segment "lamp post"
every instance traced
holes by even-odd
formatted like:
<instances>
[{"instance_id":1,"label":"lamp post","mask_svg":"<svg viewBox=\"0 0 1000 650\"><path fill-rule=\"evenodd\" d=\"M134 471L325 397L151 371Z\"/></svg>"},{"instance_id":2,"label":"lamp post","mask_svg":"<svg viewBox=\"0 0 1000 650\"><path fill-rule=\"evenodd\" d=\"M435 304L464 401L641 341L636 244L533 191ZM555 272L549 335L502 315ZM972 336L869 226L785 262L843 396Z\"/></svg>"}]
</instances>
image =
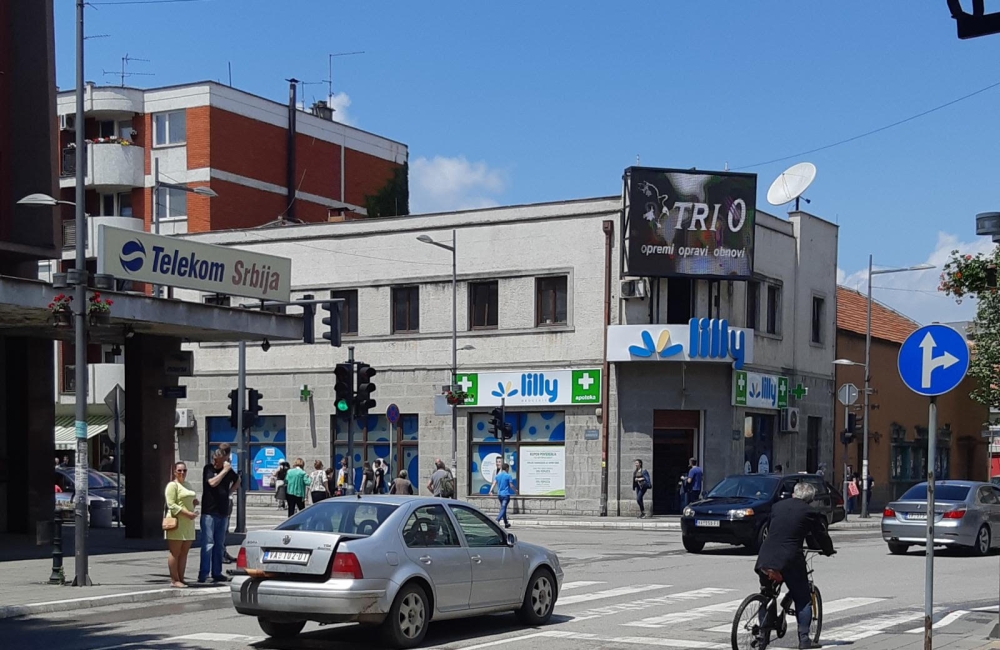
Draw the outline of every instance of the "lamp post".
<instances>
[{"instance_id":1,"label":"lamp post","mask_svg":"<svg viewBox=\"0 0 1000 650\"><path fill-rule=\"evenodd\" d=\"M865 348L865 360L863 364L844 359L838 359L834 363L838 365L852 365L864 368L863 406L864 410L863 427L863 446L861 500L861 518L869 518L868 470L869 460L869 403L871 390L870 385L870 363L872 304L872 276L879 275L928 270L936 267L930 264L921 264L907 267L883 269L873 269L873 256L870 254L868 267L867 306L867 316Z\"/></svg>"},{"instance_id":2,"label":"lamp post","mask_svg":"<svg viewBox=\"0 0 1000 650\"><path fill-rule=\"evenodd\" d=\"M191 188L183 184L167 183L160 182L159 171L159 159L154 157L153 162L154 181L153 188L152 224L154 234L159 234L159 192L160 188L174 189L211 198L219 196L215 191L208 187L199 187ZM154 297L161 298L162 287L159 285L154 285Z\"/></svg>"},{"instance_id":3,"label":"lamp post","mask_svg":"<svg viewBox=\"0 0 1000 650\"><path fill-rule=\"evenodd\" d=\"M457 371L457 249L456 230L453 229L451 243L447 244L435 241L429 235L421 235L417 237L418 241L445 249L452 253L452 308L452 352L451 375L448 383L453 385ZM457 469L457 405L453 404L451 408L452 414L451 466L452 474L456 481L458 476Z\"/></svg>"}]
</instances>

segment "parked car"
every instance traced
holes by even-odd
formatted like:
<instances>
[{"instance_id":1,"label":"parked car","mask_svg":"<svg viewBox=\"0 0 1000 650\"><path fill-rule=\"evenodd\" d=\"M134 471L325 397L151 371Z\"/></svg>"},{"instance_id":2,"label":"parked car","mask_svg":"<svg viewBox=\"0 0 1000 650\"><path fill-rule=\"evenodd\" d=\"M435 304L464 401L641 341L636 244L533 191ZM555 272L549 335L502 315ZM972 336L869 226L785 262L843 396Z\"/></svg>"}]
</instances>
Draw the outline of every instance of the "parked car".
<instances>
[{"instance_id":1,"label":"parked car","mask_svg":"<svg viewBox=\"0 0 1000 650\"><path fill-rule=\"evenodd\" d=\"M88 504L95 502L95 497L113 502L113 517L118 518L125 502L125 491L123 486L121 490L121 499L120 506L117 500L118 486L113 479L93 469L88 469ZM75 489L75 468L71 467L66 468L56 467L55 471L54 484L60 487L63 496L57 498L72 500Z\"/></svg>"},{"instance_id":2,"label":"parked car","mask_svg":"<svg viewBox=\"0 0 1000 650\"><path fill-rule=\"evenodd\" d=\"M543 625L550 619L564 576L556 553L521 541L503 531L488 516L469 504L437 498L357 496L327 499L300 512L272 530L250 532L238 554L236 576L231 585L231 599L238 613L257 617L263 633L276 638L290 638L300 633L306 622L333 623L356 622L380 625L387 644L406 649L422 643L429 622L514 610L526 625Z\"/></svg>"},{"instance_id":3,"label":"parked car","mask_svg":"<svg viewBox=\"0 0 1000 650\"><path fill-rule=\"evenodd\" d=\"M823 478L814 474L801 473L790 475L734 475L725 478L701 499L683 509L681 524L683 545L688 552L697 553L702 551L706 543L713 542L742 545L755 552L767 537L771 506L781 499L791 497L795 485L802 480L814 486L817 493L811 507L830 525L843 520L845 516L842 498Z\"/></svg>"},{"instance_id":4,"label":"parked car","mask_svg":"<svg viewBox=\"0 0 1000 650\"><path fill-rule=\"evenodd\" d=\"M1000 488L990 483L967 481L946 481L935 482L935 497L934 512L935 530L934 545L962 547L979 556L986 555L992 547L1000 546ZM881 528L883 538L892 554L905 554L911 545L926 546L927 505L927 482L914 485L897 500L888 504L883 513Z\"/></svg>"}]
</instances>

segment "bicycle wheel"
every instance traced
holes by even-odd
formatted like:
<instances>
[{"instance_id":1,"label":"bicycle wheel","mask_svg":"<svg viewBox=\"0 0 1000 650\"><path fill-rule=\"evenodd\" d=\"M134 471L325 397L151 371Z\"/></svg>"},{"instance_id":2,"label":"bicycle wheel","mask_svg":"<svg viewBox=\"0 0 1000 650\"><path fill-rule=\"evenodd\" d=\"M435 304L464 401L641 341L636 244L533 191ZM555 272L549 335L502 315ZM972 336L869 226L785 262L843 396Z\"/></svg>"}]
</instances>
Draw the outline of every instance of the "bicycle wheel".
<instances>
[{"instance_id":1,"label":"bicycle wheel","mask_svg":"<svg viewBox=\"0 0 1000 650\"><path fill-rule=\"evenodd\" d=\"M761 623L768 607L772 601L760 594L753 594L746 597L737 610L732 624L731 640L733 650L765 650L770 640L771 629L762 629Z\"/></svg>"},{"instance_id":2,"label":"bicycle wheel","mask_svg":"<svg viewBox=\"0 0 1000 650\"><path fill-rule=\"evenodd\" d=\"M819 589L816 585L811 585L811 602L813 613L809 631L809 637L815 644L819 644L823 621L823 604L821 594Z\"/></svg>"}]
</instances>

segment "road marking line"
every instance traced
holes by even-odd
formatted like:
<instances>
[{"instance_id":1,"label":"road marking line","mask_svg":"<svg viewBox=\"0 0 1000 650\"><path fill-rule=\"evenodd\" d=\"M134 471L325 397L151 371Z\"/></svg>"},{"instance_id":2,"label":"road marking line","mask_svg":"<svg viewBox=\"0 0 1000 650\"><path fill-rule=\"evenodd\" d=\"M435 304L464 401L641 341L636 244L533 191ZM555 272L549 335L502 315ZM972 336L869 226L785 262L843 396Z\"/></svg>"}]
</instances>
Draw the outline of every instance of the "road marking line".
<instances>
[{"instance_id":1,"label":"road marking line","mask_svg":"<svg viewBox=\"0 0 1000 650\"><path fill-rule=\"evenodd\" d=\"M706 617L714 613L734 611L744 599L737 600L701 607L682 612L676 612L621 624L625 626L652 628L660 628L675 624L688 622L697 619Z\"/></svg>"},{"instance_id":2,"label":"road marking line","mask_svg":"<svg viewBox=\"0 0 1000 650\"><path fill-rule=\"evenodd\" d=\"M41 607L74 603L78 603L91 602L105 600L112 596L116 596L119 594L109 594L111 595L84 597L80 598L26 604L25 607ZM228 592L230 588L226 587L213 587L193 589L185 594L195 595ZM131 597L172 592L178 592L173 588L160 589L132 592L128 592Z\"/></svg>"},{"instance_id":3,"label":"road marking line","mask_svg":"<svg viewBox=\"0 0 1000 650\"><path fill-rule=\"evenodd\" d=\"M654 585L636 585L595 592L580 594L558 599L556 604L564 606L596 600L632 595L652 590L668 589L672 585Z\"/></svg>"},{"instance_id":4,"label":"road marking line","mask_svg":"<svg viewBox=\"0 0 1000 650\"><path fill-rule=\"evenodd\" d=\"M849 597L831 601L823 604L824 617L828 615L844 611L855 608L870 605L887 599L883 598L873 598ZM732 627L732 623L717 626L705 630L705 632L730 634Z\"/></svg>"},{"instance_id":5,"label":"road marking line","mask_svg":"<svg viewBox=\"0 0 1000 650\"><path fill-rule=\"evenodd\" d=\"M957 610L948 614L933 624L932 629L939 629L949 625L970 612L965 610ZM907 631L906 633L913 634L924 633L924 627L922 626Z\"/></svg>"},{"instance_id":6,"label":"road marking line","mask_svg":"<svg viewBox=\"0 0 1000 650\"><path fill-rule=\"evenodd\" d=\"M730 645L711 642L689 640L671 639L647 637L617 637L613 638L601 637L593 634L573 633L565 633L557 631L542 632L539 636L545 637L597 642L604 644L627 645L637 645L706 650L727 650ZM468 648L463 650L472 650Z\"/></svg>"},{"instance_id":7,"label":"road marking line","mask_svg":"<svg viewBox=\"0 0 1000 650\"><path fill-rule=\"evenodd\" d=\"M552 635L552 632L542 632L504 638L470 646L463 646L460 650L479 650L483 648L489 648L530 639ZM440 646L434 646L426 650L451 650L456 647L451 644Z\"/></svg>"},{"instance_id":8,"label":"road marking line","mask_svg":"<svg viewBox=\"0 0 1000 650\"><path fill-rule=\"evenodd\" d=\"M857 641L881 634L888 629L923 618L923 613L911 611L900 614L892 614L875 617L867 621L832 629L824 634L828 641L846 642Z\"/></svg>"},{"instance_id":9,"label":"road marking line","mask_svg":"<svg viewBox=\"0 0 1000 650\"><path fill-rule=\"evenodd\" d=\"M615 614L628 611L638 611L654 607L716 596L730 592L732 589L710 588L704 588L697 590L672 594L600 607L587 610L573 614L573 621L581 621Z\"/></svg>"},{"instance_id":10,"label":"road marking line","mask_svg":"<svg viewBox=\"0 0 1000 650\"><path fill-rule=\"evenodd\" d=\"M970 611L979 612L985 612L996 613L998 609L998 606L991 606L993 605L984 607L976 608Z\"/></svg>"},{"instance_id":11,"label":"road marking line","mask_svg":"<svg viewBox=\"0 0 1000 650\"><path fill-rule=\"evenodd\" d=\"M169 638L162 641L163 642L195 641L218 642L244 642L248 644L264 641L265 637L256 637L238 634L217 633L206 632L202 633L197 633Z\"/></svg>"},{"instance_id":12,"label":"road marking line","mask_svg":"<svg viewBox=\"0 0 1000 650\"><path fill-rule=\"evenodd\" d=\"M562 585L561 591L566 591L586 587L597 585L606 584L606 582L598 581L578 581L574 582L567 582Z\"/></svg>"}]
</instances>

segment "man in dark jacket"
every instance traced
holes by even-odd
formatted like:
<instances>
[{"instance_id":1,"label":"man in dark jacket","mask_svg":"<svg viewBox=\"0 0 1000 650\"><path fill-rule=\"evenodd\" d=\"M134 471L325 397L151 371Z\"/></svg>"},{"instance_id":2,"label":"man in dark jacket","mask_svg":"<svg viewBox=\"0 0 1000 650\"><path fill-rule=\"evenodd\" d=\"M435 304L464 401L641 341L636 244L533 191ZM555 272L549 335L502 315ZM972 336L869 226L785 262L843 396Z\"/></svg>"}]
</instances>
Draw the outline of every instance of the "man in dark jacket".
<instances>
[{"instance_id":1,"label":"man in dark jacket","mask_svg":"<svg viewBox=\"0 0 1000 650\"><path fill-rule=\"evenodd\" d=\"M802 550L803 542L808 542L810 548L817 548L827 556L835 554L832 541L823 525L821 515L812 511L810 504L815 496L815 488L802 480L795 485L793 497L778 502L772 508L767 538L761 546L755 568L759 576L762 587L769 587L778 576L784 581L795 604L799 644L799 648L821 648L808 637L812 616L811 597L805 560Z\"/></svg>"}]
</instances>

